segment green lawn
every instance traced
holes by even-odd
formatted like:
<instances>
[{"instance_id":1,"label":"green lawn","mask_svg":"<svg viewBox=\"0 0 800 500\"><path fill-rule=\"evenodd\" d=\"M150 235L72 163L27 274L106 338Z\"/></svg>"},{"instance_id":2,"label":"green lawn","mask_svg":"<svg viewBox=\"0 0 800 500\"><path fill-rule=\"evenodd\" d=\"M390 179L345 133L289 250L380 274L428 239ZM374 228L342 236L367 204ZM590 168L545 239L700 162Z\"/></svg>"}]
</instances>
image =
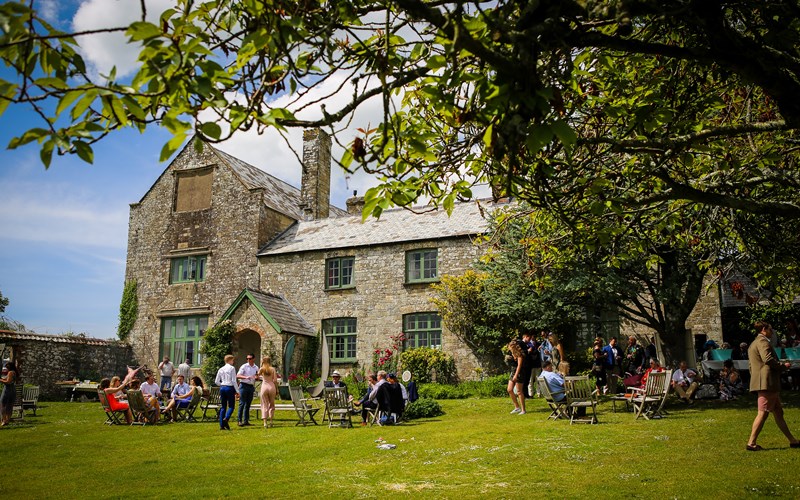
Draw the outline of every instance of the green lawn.
<instances>
[{"instance_id":1,"label":"green lawn","mask_svg":"<svg viewBox=\"0 0 800 500\"><path fill-rule=\"evenodd\" d=\"M723 498L800 497L800 451L791 448L770 419L759 442L768 450L755 453L743 450L755 411L752 398L729 403L700 402L689 408L672 400L669 418L652 421L634 421L631 414L611 412L610 402L600 404L600 425L573 425L545 420L547 413L542 402L536 399L525 416L510 415L511 403L505 399L477 399L440 401L447 414L434 419L413 421L400 426L341 429L322 427L295 427L288 412L279 412L275 428L249 427L222 433L215 423L181 423L148 427L105 426L99 403L44 403L39 416L0 430L0 447L3 457L0 469L0 498L206 497L343 498L443 497L450 498ZM800 396L784 394L787 422L800 436ZM395 450L378 450L374 440L381 438L398 446Z\"/></svg>"}]
</instances>

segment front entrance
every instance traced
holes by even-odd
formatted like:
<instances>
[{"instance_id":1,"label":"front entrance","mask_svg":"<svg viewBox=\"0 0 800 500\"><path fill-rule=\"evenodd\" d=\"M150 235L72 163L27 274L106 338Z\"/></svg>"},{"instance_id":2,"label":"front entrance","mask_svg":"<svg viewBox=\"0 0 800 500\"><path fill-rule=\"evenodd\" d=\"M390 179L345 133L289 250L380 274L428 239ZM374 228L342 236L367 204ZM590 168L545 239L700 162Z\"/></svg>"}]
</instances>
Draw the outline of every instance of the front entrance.
<instances>
[{"instance_id":1,"label":"front entrance","mask_svg":"<svg viewBox=\"0 0 800 500\"><path fill-rule=\"evenodd\" d=\"M247 329L240 332L237 336L234 347L235 347L235 365L237 369L243 364L246 363L246 358L247 354L255 354L255 365L259 365L261 361L261 336L255 331Z\"/></svg>"}]
</instances>

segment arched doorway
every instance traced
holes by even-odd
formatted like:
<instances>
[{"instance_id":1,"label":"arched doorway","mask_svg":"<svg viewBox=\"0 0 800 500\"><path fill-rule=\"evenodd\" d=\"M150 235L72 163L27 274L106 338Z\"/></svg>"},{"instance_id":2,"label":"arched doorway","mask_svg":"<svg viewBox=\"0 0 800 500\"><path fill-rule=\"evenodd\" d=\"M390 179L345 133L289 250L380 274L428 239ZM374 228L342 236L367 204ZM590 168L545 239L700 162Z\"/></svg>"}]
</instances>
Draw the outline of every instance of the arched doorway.
<instances>
[{"instance_id":1,"label":"arched doorway","mask_svg":"<svg viewBox=\"0 0 800 500\"><path fill-rule=\"evenodd\" d=\"M235 355L235 365L237 368L246 362L246 355L250 353L254 354L256 358L255 363L260 365L261 351L261 337L257 332L247 329L240 332L237 336L234 355Z\"/></svg>"}]
</instances>

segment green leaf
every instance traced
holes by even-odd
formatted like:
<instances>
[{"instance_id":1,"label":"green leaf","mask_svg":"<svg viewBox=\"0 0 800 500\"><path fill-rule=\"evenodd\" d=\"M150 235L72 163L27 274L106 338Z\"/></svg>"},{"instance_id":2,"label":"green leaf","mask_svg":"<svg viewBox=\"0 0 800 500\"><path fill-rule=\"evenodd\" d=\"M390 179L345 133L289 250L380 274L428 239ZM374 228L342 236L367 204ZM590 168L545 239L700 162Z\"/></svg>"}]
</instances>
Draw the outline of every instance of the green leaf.
<instances>
[{"instance_id":1,"label":"green leaf","mask_svg":"<svg viewBox=\"0 0 800 500\"><path fill-rule=\"evenodd\" d=\"M43 87L48 87L60 90L70 88L65 81L59 78L51 77L47 77L45 78L40 78L35 80L33 84Z\"/></svg>"},{"instance_id":2,"label":"green leaf","mask_svg":"<svg viewBox=\"0 0 800 500\"><path fill-rule=\"evenodd\" d=\"M577 136L574 130L563 120L559 119L552 123L552 130L565 147L571 147L577 140Z\"/></svg>"},{"instance_id":3,"label":"green leaf","mask_svg":"<svg viewBox=\"0 0 800 500\"><path fill-rule=\"evenodd\" d=\"M74 144L75 149L79 157L86 162L93 165L93 151L90 145L82 141L76 141Z\"/></svg>"},{"instance_id":4,"label":"green leaf","mask_svg":"<svg viewBox=\"0 0 800 500\"><path fill-rule=\"evenodd\" d=\"M40 158L46 169L49 168L52 159L52 155L55 143L52 139L45 142L42 146L40 153Z\"/></svg>"},{"instance_id":5,"label":"green leaf","mask_svg":"<svg viewBox=\"0 0 800 500\"><path fill-rule=\"evenodd\" d=\"M160 155L160 161L165 161L169 159L175 151L179 149L185 140L185 135L181 134L175 136L166 143L162 148Z\"/></svg>"},{"instance_id":6,"label":"green leaf","mask_svg":"<svg viewBox=\"0 0 800 500\"><path fill-rule=\"evenodd\" d=\"M212 139L218 140L222 133L221 127L217 123L213 122L206 122L200 125L200 131L206 136Z\"/></svg>"},{"instance_id":7,"label":"green leaf","mask_svg":"<svg viewBox=\"0 0 800 500\"><path fill-rule=\"evenodd\" d=\"M139 21L131 24L125 33L133 40L145 40L161 36L163 34L160 28L152 23Z\"/></svg>"},{"instance_id":8,"label":"green leaf","mask_svg":"<svg viewBox=\"0 0 800 500\"><path fill-rule=\"evenodd\" d=\"M65 93L61 98L56 108L55 114L58 115L62 114L74 101L83 95L83 91L76 91L78 90Z\"/></svg>"}]
</instances>

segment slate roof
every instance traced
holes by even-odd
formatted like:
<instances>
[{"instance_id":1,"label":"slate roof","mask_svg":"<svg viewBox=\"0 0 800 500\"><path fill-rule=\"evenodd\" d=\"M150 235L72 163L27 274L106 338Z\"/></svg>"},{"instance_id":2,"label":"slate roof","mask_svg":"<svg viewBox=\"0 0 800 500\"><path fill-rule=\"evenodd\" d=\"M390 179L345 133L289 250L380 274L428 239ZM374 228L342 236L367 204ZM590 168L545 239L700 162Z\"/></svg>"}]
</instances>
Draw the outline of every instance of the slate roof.
<instances>
[{"instance_id":1,"label":"slate roof","mask_svg":"<svg viewBox=\"0 0 800 500\"><path fill-rule=\"evenodd\" d=\"M0 330L0 343L19 340L29 340L70 344L95 345L108 345L117 343L116 340L99 339L90 337L57 335L39 334L31 332L19 332L7 330Z\"/></svg>"},{"instance_id":2,"label":"slate roof","mask_svg":"<svg viewBox=\"0 0 800 500\"><path fill-rule=\"evenodd\" d=\"M500 206L483 201L460 203L456 204L450 217L441 209L419 213L414 212L401 208L384 211L379 219L370 218L363 222L361 215L354 215L310 221L298 221L260 250L258 256L264 256L320 250L366 246L424 240L471 236L484 233L489 226L484 214Z\"/></svg>"},{"instance_id":3,"label":"slate roof","mask_svg":"<svg viewBox=\"0 0 800 500\"><path fill-rule=\"evenodd\" d=\"M234 303L229 310L230 313L234 310L245 296L257 302L256 306L260 306L271 318L280 327L281 333L288 333L312 336L317 335L314 327L307 321L302 316L283 296L258 290L247 288ZM227 312L223 317L227 317Z\"/></svg>"},{"instance_id":4,"label":"slate roof","mask_svg":"<svg viewBox=\"0 0 800 500\"><path fill-rule=\"evenodd\" d=\"M270 208L299 220L304 220L304 211L300 208L301 200L301 191L295 187L271 175L264 171L218 149L209 146L220 158L232 168L248 189L264 188L264 204ZM330 216L338 216L347 214L346 210L330 205Z\"/></svg>"}]
</instances>

